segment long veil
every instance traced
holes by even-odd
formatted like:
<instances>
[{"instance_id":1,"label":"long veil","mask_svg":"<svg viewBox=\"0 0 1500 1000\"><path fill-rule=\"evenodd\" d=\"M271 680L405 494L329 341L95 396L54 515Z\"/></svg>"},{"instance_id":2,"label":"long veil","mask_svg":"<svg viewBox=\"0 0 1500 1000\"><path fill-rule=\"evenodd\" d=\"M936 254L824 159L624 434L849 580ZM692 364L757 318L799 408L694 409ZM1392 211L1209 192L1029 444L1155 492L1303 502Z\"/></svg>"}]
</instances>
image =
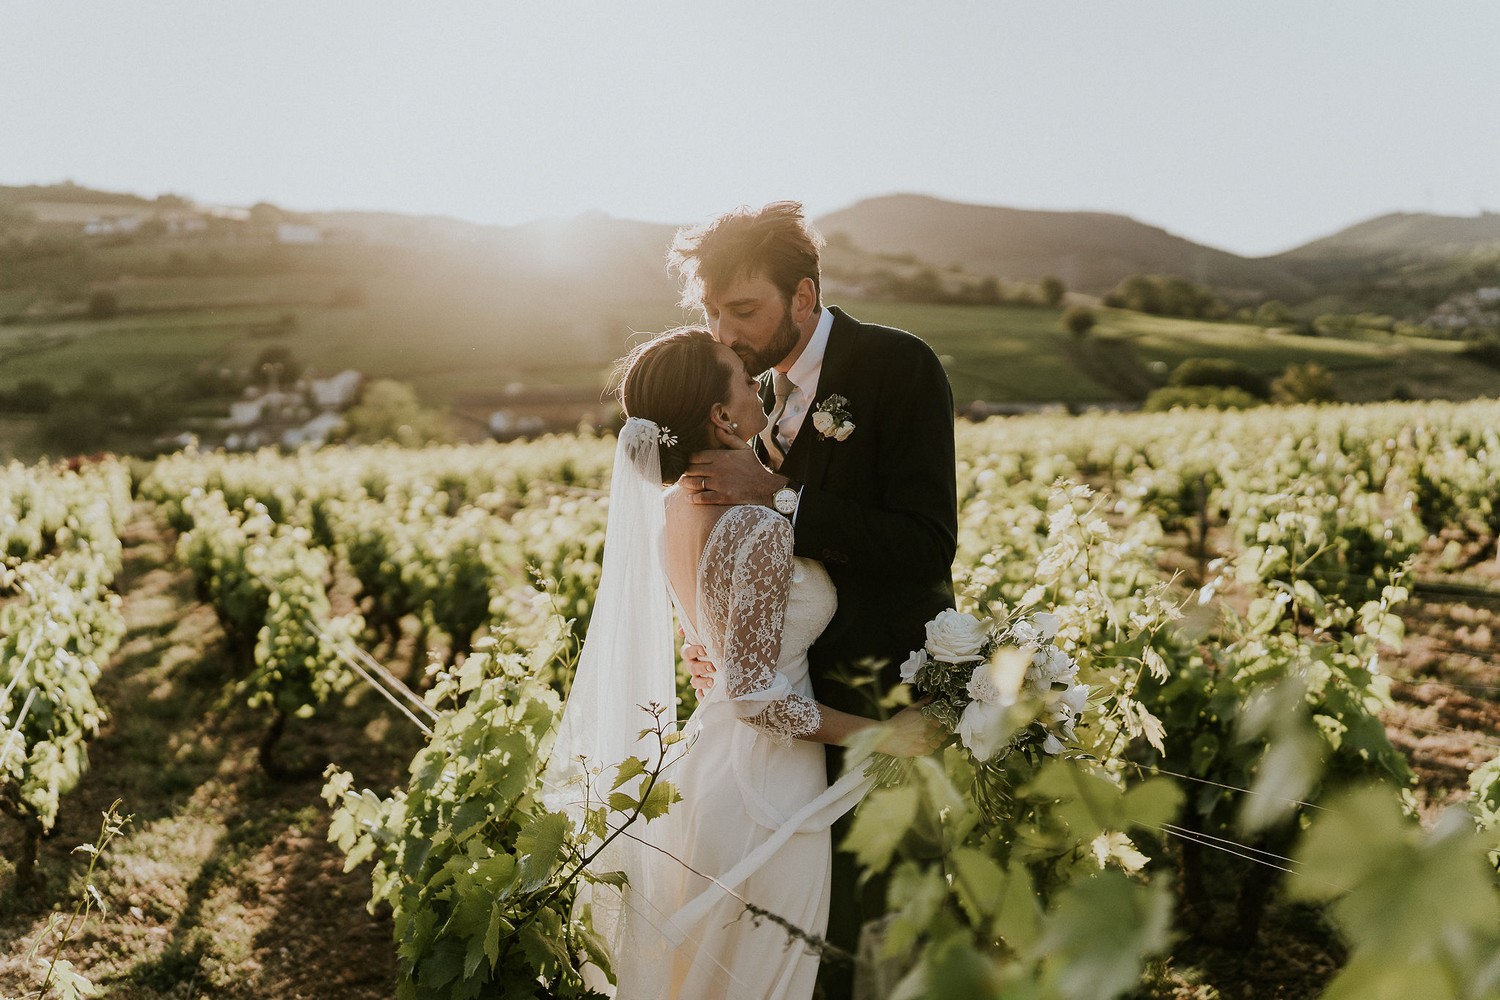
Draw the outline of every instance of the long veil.
<instances>
[{"instance_id":1,"label":"long veil","mask_svg":"<svg viewBox=\"0 0 1500 1000\"><path fill-rule=\"evenodd\" d=\"M582 822L586 797L595 804L612 789L614 768L627 757L639 757L652 768L661 754L655 735L640 736L655 720L642 706L660 705L662 724L676 727L676 692L673 620L663 556L665 517L658 445L662 431L653 421L630 417L618 436L610 492L602 573L586 638L544 775L541 800L548 808L565 812L578 824ZM591 907L595 932L610 946L617 965L641 956L643 942L628 939L637 923L626 919L627 910L644 906L660 895L657 881L668 876L646 823L636 823L590 866L597 872L625 872L629 886L621 893L608 886L582 886L580 900Z\"/></svg>"}]
</instances>

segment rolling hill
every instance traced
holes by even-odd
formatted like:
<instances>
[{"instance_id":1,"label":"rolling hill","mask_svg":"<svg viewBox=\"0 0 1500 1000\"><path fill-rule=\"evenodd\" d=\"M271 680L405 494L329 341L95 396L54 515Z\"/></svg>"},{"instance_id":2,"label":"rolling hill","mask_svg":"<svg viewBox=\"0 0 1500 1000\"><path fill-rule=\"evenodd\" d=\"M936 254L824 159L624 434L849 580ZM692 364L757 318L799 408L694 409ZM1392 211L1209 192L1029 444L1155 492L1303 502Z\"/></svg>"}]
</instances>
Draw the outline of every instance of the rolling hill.
<instances>
[{"instance_id":1,"label":"rolling hill","mask_svg":"<svg viewBox=\"0 0 1500 1000\"><path fill-rule=\"evenodd\" d=\"M1268 259L1296 266L1297 262L1349 259L1400 261L1423 260L1448 260L1475 255L1500 255L1500 213L1484 212L1474 217L1445 216L1417 213L1391 213L1358 223L1333 234L1285 252Z\"/></svg>"},{"instance_id":2,"label":"rolling hill","mask_svg":"<svg viewBox=\"0 0 1500 1000\"><path fill-rule=\"evenodd\" d=\"M861 249L886 254L911 254L938 268L956 265L971 273L1033 282L1047 275L1058 275L1069 288L1100 295L1131 274L1171 274L1209 285L1231 298L1274 297L1293 300L1311 295L1311 285L1275 261L1247 259L1193 242L1122 215L1096 212L1039 211L958 203L925 196L901 194L863 200L849 207L818 218L816 224L835 250L845 241Z\"/></svg>"}]
</instances>

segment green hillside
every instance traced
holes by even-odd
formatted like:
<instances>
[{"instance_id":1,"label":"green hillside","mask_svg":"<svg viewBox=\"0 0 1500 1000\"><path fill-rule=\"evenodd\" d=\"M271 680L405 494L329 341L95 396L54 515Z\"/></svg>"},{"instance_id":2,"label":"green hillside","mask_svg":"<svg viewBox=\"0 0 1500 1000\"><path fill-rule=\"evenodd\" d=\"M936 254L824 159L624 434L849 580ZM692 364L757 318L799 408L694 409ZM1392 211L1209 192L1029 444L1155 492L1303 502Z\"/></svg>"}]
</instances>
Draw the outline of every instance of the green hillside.
<instances>
[{"instance_id":1,"label":"green hillside","mask_svg":"<svg viewBox=\"0 0 1500 1000\"><path fill-rule=\"evenodd\" d=\"M974 274L1035 281L1047 275L1059 276L1070 288L1101 295L1126 277L1139 274L1175 274L1235 296L1297 298L1308 296L1312 288L1302 279L1273 261L1252 260L1186 240L1124 216L1110 213L1039 211L956 203L917 195L893 195L866 200L815 220L821 231L830 237L839 236L866 250L884 253L910 253L938 268L956 265Z\"/></svg>"},{"instance_id":2,"label":"green hillside","mask_svg":"<svg viewBox=\"0 0 1500 1000\"><path fill-rule=\"evenodd\" d=\"M573 422L601 398L610 364L644 334L694 319L680 308L662 259L674 227L613 219L600 213L509 228L386 213L291 213L264 204L245 210L207 210L174 196L148 199L56 186L0 189L0 398L43 386L73 409L135 407L107 443L116 449L145 449L168 432L209 426L244 388L269 379L259 363L273 351L310 375L351 369L412 384L429 405L463 409L462 434L475 435L508 392L566 390L578 416L554 409L549 421ZM960 407L1139 402L1187 358L1226 358L1273 376L1290 364L1312 361L1338 373L1343 399L1378 400L1400 396L1465 398L1497 391L1496 371L1464 356L1462 341L1403 336L1362 328L1347 336L1295 336L1256 324L1175 319L1102 308L1088 337L1066 335L1057 308L892 301L862 293L856 276L873 268L933 269L960 255L960 268L942 273L962 288L994 266L1018 281L1033 273L1004 255L1030 240L1030 260L1079 261L1114 252L1100 234L1137 247L1123 270L1168 270L1163 248L1224 268L1237 260L1120 217L1083 213L1020 213L911 198L869 201L819 221L828 228L863 219L870 247L906 231L913 245L956 231L953 210L962 208L973 225L933 258L879 252L833 227L828 298L861 318L906 328L926 338L945 360ZM1383 282L1387 293L1401 280L1336 255L1287 265L1338 273L1325 296L1298 311L1340 312L1351 288ZM0 450L29 457L43 451L42 417L9 405L0 415ZM1230 271L1226 281L1282 280L1262 269ZM132 228L89 235L82 227L126 226ZM1459 283L1477 274L1450 262Z\"/></svg>"}]
</instances>

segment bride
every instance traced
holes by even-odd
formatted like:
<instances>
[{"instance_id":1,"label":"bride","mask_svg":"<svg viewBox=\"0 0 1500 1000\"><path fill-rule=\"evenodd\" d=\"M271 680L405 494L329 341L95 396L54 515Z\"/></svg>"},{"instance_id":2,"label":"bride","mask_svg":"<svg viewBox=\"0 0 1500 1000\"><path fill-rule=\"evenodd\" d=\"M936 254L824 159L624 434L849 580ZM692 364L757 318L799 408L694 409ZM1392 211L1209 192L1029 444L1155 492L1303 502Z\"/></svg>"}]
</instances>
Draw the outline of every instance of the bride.
<instances>
[{"instance_id":1,"label":"bride","mask_svg":"<svg viewBox=\"0 0 1500 1000\"><path fill-rule=\"evenodd\" d=\"M819 705L809 682L807 651L837 607L834 588L819 562L794 557L791 523L769 507L696 505L675 483L695 451L745 448L766 424L757 386L737 354L700 329L682 327L642 345L623 360L620 400L628 419L618 439L601 582L586 641L548 765L547 794L556 803L577 805L581 781L601 782L598 770L635 755L655 765L656 744L641 737L644 704L668 706L663 720L675 723L675 657L672 645L672 607L687 640L707 647L721 678L683 727L685 752L666 769L683 797L664 817L618 838L594 866L600 872L624 870L630 880L622 891L594 885L591 906L596 929L611 944L619 999L704 998L803 1000L812 996L819 958L777 921L821 938L827 921L831 850L829 826L869 789L858 765L829 786L822 743L845 744L863 728L883 726L877 749L897 756L924 756L942 741L917 709L909 707L884 724Z\"/></svg>"}]
</instances>

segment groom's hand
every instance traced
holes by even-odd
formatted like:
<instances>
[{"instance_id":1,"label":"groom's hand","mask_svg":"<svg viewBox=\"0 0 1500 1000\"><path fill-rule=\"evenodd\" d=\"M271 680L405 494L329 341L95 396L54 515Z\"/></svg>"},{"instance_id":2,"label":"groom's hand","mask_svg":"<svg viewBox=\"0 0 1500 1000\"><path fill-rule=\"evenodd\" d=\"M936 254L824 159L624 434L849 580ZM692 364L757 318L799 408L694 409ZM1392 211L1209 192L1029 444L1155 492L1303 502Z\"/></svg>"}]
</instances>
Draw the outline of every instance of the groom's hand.
<instances>
[{"instance_id":1,"label":"groom's hand","mask_svg":"<svg viewBox=\"0 0 1500 1000\"><path fill-rule=\"evenodd\" d=\"M696 452L679 482L693 503L726 505L745 504L772 505L774 492L788 485L789 479L768 470L750 449L722 449Z\"/></svg>"},{"instance_id":2,"label":"groom's hand","mask_svg":"<svg viewBox=\"0 0 1500 1000\"><path fill-rule=\"evenodd\" d=\"M689 670L692 686L700 700L706 696L713 686L716 669L713 664L706 659L707 651L702 645L692 644L685 644L682 651L683 659Z\"/></svg>"}]
</instances>

